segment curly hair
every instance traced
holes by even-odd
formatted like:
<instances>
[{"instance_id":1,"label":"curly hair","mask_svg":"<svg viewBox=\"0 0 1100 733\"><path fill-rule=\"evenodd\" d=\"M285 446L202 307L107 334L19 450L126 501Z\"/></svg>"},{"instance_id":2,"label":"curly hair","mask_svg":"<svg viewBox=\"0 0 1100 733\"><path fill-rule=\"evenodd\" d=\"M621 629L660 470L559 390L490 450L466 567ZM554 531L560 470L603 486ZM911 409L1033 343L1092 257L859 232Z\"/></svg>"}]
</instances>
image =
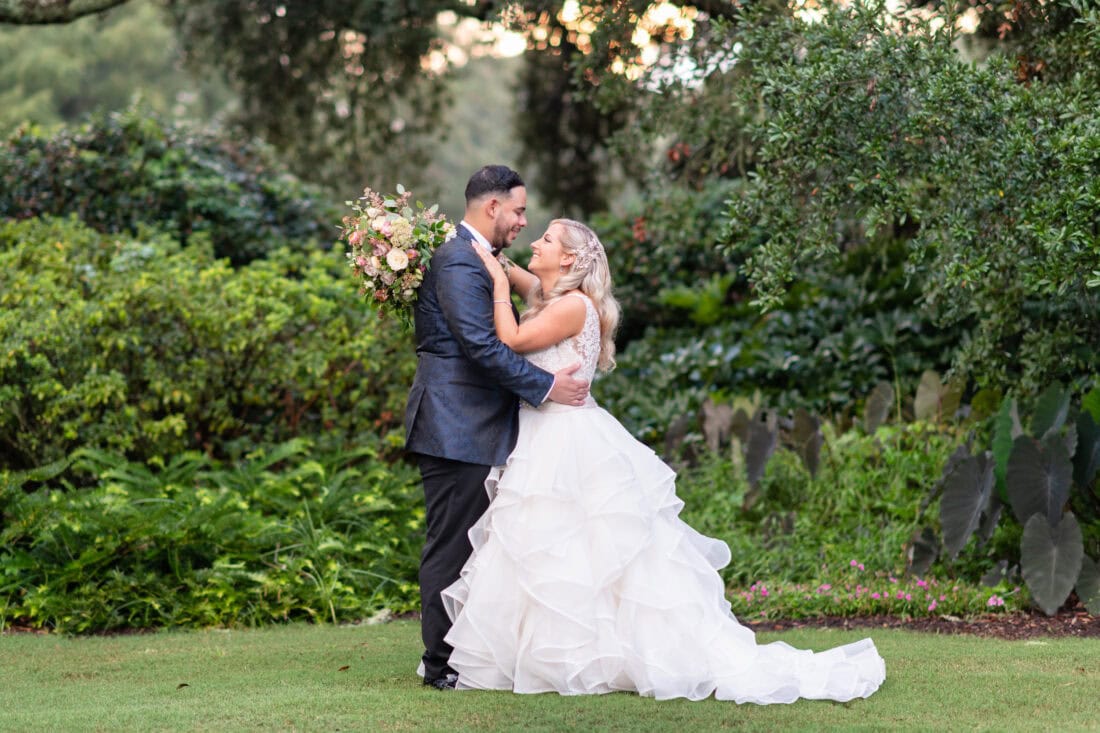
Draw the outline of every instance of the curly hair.
<instances>
[{"instance_id":1,"label":"curly hair","mask_svg":"<svg viewBox=\"0 0 1100 733\"><path fill-rule=\"evenodd\" d=\"M562 227L561 241L563 250L575 256L574 263L563 273L549 293L543 293L540 282L535 284L528 296L528 308L523 314L521 320L532 318L548 305L572 290L579 290L593 302L599 317L600 327L600 350L597 366L604 373L615 367L615 348L614 337L620 318L620 306L613 294L609 265L603 246L595 232L583 223L568 219L557 219L550 222L550 227L556 224Z\"/></svg>"}]
</instances>

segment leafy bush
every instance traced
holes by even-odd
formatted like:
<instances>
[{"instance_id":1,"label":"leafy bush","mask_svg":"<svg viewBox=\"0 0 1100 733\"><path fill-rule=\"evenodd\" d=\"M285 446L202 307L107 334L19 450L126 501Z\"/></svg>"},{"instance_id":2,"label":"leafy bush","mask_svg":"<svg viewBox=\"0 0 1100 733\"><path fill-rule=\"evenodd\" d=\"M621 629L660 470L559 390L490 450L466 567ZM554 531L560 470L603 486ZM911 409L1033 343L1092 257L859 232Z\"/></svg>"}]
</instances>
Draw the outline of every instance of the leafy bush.
<instances>
[{"instance_id":1,"label":"leafy bush","mask_svg":"<svg viewBox=\"0 0 1100 733\"><path fill-rule=\"evenodd\" d=\"M739 451L703 451L697 465L680 470L677 489L686 506L681 517L702 533L722 539L731 546L733 561L723 574L732 587L745 588L763 579L771 583L810 583L821 578L822 566L843 568L855 557L866 564L867 573L882 572L899 577L906 569L905 546L913 532L920 527L922 505L956 439L953 433L924 423L883 426L872 436L853 429L840 434L829 422L822 426L825 438L816 479L811 477L794 451L778 451L771 457L755 492L751 491Z\"/></svg>"},{"instance_id":2,"label":"leafy bush","mask_svg":"<svg viewBox=\"0 0 1100 733\"><path fill-rule=\"evenodd\" d=\"M1022 577L1038 606L1052 616L1073 590L1092 612L1100 611L1100 570L1095 559L1100 553L1100 387L1085 395L1080 407L1071 404L1070 393L1060 385L1052 385L1039 396L1027 427L1021 424L1015 399L1006 396L999 411L991 420L990 450L980 450L974 455L969 441L949 458L929 499L938 497L942 546L935 527L929 527L913 542L911 565L924 569L939 555L948 563L966 548L969 555L986 556L995 566L990 579ZM1010 542L989 541L1002 525L1009 525Z\"/></svg>"},{"instance_id":3,"label":"leafy bush","mask_svg":"<svg viewBox=\"0 0 1100 733\"><path fill-rule=\"evenodd\" d=\"M341 253L292 253L282 249L237 270L212 257L200 238L182 251L170 237L152 234L137 238L103 235L76 221L39 219L0 224L0 468L25 469L58 460L81 446L107 449L140 461L171 456L192 448L217 456L235 456L252 446L312 435L321 445L354 446L398 428L416 360L408 338L393 322L379 321L356 294ZM401 436L395 432L390 447L400 446Z\"/></svg>"},{"instance_id":4,"label":"leafy bush","mask_svg":"<svg viewBox=\"0 0 1100 733\"><path fill-rule=\"evenodd\" d=\"M766 403L781 409L804 408L831 415L849 415L878 382L894 383L902 393L912 394L924 370L946 369L963 329L938 329L919 312L914 291L906 287L901 270L889 253L859 249L848 254L843 275L823 274L790 290L780 307L764 315L746 302L720 305L721 318L715 324L648 329L644 336L629 343L619 356L617 369L599 383L596 393L636 435L649 442L660 441L672 423L685 413L694 413L708 394L730 395L760 392ZM700 290L700 300L711 296Z\"/></svg>"},{"instance_id":5,"label":"leafy bush","mask_svg":"<svg viewBox=\"0 0 1100 733\"><path fill-rule=\"evenodd\" d=\"M221 463L196 452L180 453L168 461L130 462L109 453L82 449L73 455L71 473L88 486L81 489L56 476L70 461L28 475L0 474L0 622L70 632L161 627L251 626L296 619L339 622L361 619L384 608L397 612L415 609L419 601L416 571L423 530L418 473L410 466L381 461L376 443L345 452L317 453L308 441L293 441L267 451L258 450L236 463Z\"/></svg>"},{"instance_id":6,"label":"leafy bush","mask_svg":"<svg viewBox=\"0 0 1100 733\"><path fill-rule=\"evenodd\" d=\"M339 218L333 209L322 204L318 192L284 173L261 144L227 139L159 120L138 109L98 117L77 128L63 128L47 137L28 127L16 132L0 150L0 218L24 219L47 215L75 215L100 232L136 234L143 224L168 231L184 246L202 232L212 241L215 255L240 265L288 243L301 248L310 238L326 244L336 238L331 225Z\"/></svg>"},{"instance_id":7,"label":"leafy bush","mask_svg":"<svg viewBox=\"0 0 1100 733\"><path fill-rule=\"evenodd\" d=\"M760 109L751 129L757 169L729 208L731 256L749 256L746 269L759 304L779 306L786 285L850 246L884 236L908 241L907 267L927 308L940 324L969 324L970 336L955 355L955 370L980 384L1032 394L1049 381L1078 382L1100 358L1100 255L1097 248L1096 212L1100 204L1096 173L1100 164L1100 93L1088 74L1061 73L1054 84L1027 70L1025 60L996 53L979 66L958 57L952 22L938 30L929 22L887 12L881 0L851 3L825 2L816 21L749 6L741 22L716 28L753 53L737 79L739 107ZM1094 66L1100 16L1075 0L1054 2L1071 17L1080 69Z\"/></svg>"},{"instance_id":8,"label":"leafy bush","mask_svg":"<svg viewBox=\"0 0 1100 733\"><path fill-rule=\"evenodd\" d=\"M717 289L699 323L712 324L729 297L738 297L730 288L737 275L737 263L724 256L717 248L725 222L723 216L726 199L731 195L733 184L727 181L716 181L700 192L673 185L652 194L625 216L603 214L594 219L593 224L606 249L617 296L624 308L618 338L622 344L641 336L648 326L674 327L683 324L691 318L677 302L677 292L699 290L712 281Z\"/></svg>"}]
</instances>

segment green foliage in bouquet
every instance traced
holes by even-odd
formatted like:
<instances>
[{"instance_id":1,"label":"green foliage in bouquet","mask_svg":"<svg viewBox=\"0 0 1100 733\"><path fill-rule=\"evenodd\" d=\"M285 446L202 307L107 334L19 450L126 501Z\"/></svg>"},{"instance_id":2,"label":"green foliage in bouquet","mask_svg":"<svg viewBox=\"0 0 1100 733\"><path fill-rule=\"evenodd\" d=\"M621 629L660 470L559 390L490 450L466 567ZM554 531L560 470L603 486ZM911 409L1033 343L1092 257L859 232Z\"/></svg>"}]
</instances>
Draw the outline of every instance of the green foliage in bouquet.
<instances>
[{"instance_id":1,"label":"green foliage in bouquet","mask_svg":"<svg viewBox=\"0 0 1100 733\"><path fill-rule=\"evenodd\" d=\"M171 235L147 234L135 237L102 234L75 220L37 219L0 224L0 468L28 469L58 460L83 447L109 450L139 460L167 459L186 450L200 450L214 456L234 456L255 446L311 435L323 446L355 445L392 431L391 449L402 442L397 429L415 362L406 334L375 317L346 285L346 263L341 253L276 251L237 270L213 258L202 236L182 250Z\"/></svg>"},{"instance_id":2,"label":"green foliage in bouquet","mask_svg":"<svg viewBox=\"0 0 1100 733\"><path fill-rule=\"evenodd\" d=\"M283 171L263 145L202 132L159 120L141 109L134 108L97 117L86 124L44 135L31 128L20 129L0 149L0 218L23 219L47 215L75 215L100 232L134 235L144 225L168 231L183 246L203 233L213 245L215 255L239 266L284 245L300 248L312 239L326 245L334 240L337 232L329 227L335 215L317 192Z\"/></svg>"},{"instance_id":3,"label":"green foliage in bouquet","mask_svg":"<svg viewBox=\"0 0 1100 733\"><path fill-rule=\"evenodd\" d=\"M416 609L419 600L416 571L423 530L418 475L413 467L381 460L378 440L347 451L319 451L308 441L298 440L257 450L234 462L220 462L193 450L145 463L86 448L48 468L18 473L0 471L0 626L17 625L67 632L79 632L174 627L253 626L295 620L342 622L360 620L386 608L394 613ZM64 470L76 483L58 476Z\"/></svg>"}]
</instances>

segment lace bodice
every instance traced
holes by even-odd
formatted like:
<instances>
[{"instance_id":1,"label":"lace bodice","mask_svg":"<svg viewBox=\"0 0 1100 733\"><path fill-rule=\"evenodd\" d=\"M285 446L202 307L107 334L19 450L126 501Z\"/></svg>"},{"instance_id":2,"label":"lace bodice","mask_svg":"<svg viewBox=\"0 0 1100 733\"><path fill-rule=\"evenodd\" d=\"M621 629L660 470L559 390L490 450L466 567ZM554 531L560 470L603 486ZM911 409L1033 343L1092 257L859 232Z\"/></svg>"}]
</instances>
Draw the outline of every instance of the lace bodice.
<instances>
[{"instance_id":1,"label":"lace bodice","mask_svg":"<svg viewBox=\"0 0 1100 733\"><path fill-rule=\"evenodd\" d=\"M582 365L575 374L576 378L591 382L596 371L600 349L600 328L598 312L590 299L583 294L574 292L564 297L579 297L585 302L586 314L584 325L580 333L551 346L527 354L526 358L536 366L553 373L580 360Z\"/></svg>"}]
</instances>

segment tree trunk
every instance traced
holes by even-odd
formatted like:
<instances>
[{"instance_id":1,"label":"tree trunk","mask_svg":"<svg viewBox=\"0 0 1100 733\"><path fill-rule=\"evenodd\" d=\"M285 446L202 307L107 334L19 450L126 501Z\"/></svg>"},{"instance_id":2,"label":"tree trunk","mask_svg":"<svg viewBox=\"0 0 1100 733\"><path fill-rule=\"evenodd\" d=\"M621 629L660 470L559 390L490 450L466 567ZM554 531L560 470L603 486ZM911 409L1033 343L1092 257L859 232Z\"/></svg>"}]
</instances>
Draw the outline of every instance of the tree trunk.
<instances>
[{"instance_id":1,"label":"tree trunk","mask_svg":"<svg viewBox=\"0 0 1100 733\"><path fill-rule=\"evenodd\" d=\"M57 24L70 22L86 15L97 13L122 4L129 0L0 0L0 23L8 23L22 25Z\"/></svg>"}]
</instances>

